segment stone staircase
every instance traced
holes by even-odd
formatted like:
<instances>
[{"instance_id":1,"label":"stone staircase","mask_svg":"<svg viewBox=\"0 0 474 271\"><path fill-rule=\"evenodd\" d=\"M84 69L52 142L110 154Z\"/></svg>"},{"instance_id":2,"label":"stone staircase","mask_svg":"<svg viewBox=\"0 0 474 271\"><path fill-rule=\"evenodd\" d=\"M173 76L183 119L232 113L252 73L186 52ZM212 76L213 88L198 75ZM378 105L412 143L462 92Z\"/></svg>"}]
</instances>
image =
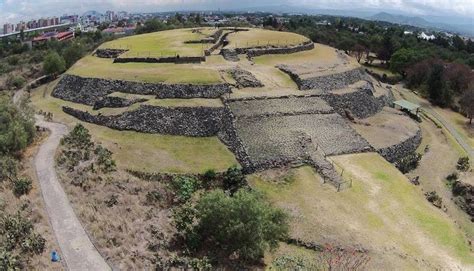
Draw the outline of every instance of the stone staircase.
<instances>
[{"instance_id":1,"label":"stone staircase","mask_svg":"<svg viewBox=\"0 0 474 271\"><path fill-rule=\"evenodd\" d=\"M326 159L326 155L322 149L313 143L310 137L302 136L304 137L300 137L301 143L304 147L306 154L307 159L307 163L314 167L324 180L324 183L328 182L337 188L338 192L348 186L348 184L341 176L336 170L332 163Z\"/></svg>"}]
</instances>

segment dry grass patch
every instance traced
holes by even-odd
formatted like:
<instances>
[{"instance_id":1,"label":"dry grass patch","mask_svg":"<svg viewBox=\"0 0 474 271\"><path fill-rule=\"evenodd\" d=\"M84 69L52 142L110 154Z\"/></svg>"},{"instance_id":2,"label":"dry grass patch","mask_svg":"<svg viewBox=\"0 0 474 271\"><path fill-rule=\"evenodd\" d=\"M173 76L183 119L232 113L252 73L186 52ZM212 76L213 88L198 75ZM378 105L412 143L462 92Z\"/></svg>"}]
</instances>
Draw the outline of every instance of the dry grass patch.
<instances>
[{"instance_id":1,"label":"dry grass patch","mask_svg":"<svg viewBox=\"0 0 474 271\"><path fill-rule=\"evenodd\" d=\"M301 44L309 39L298 34L287 32L274 31L262 29L250 28L249 31L244 31L233 33L228 36L229 44L227 47L232 48L246 48L251 47L272 45L275 46L281 46L294 45Z\"/></svg>"},{"instance_id":2,"label":"dry grass patch","mask_svg":"<svg viewBox=\"0 0 474 271\"><path fill-rule=\"evenodd\" d=\"M341 63L341 60L336 51L336 49L325 45L316 43L314 49L306 51L299 52L291 54L265 55L257 57L253 59L255 63L259 64L275 66L281 64L290 64L313 63L317 63L323 65L329 66ZM354 63L358 63L352 58L348 57L349 60Z\"/></svg>"}]
</instances>

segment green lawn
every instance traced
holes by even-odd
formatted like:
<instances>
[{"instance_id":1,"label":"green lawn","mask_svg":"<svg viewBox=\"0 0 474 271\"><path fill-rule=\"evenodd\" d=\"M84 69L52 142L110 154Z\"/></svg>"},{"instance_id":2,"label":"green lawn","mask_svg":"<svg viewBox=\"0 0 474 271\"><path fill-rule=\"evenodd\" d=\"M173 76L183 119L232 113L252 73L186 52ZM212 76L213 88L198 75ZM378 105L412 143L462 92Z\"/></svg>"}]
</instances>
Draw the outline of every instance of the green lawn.
<instances>
[{"instance_id":1,"label":"green lawn","mask_svg":"<svg viewBox=\"0 0 474 271\"><path fill-rule=\"evenodd\" d=\"M338 193L329 185L321 185L319 176L309 167L295 169L284 184L274 182L274 177L258 173L250 178L251 186L265 193L271 202L290 212L292 219L291 235L306 241L325 242L328 237L338 243L358 243L374 251L382 250L388 244L395 249L394 253L405 253L416 258L422 257L437 264L458 264L467 268L474 266L474 257L463 234L447 215L427 202L421 192L406 179L399 171L377 154L369 153L332 157L338 167L344 170L344 177L353 179L353 187ZM394 268L406 269L414 263L409 261L379 258L379 260Z\"/></svg>"},{"instance_id":2,"label":"green lawn","mask_svg":"<svg viewBox=\"0 0 474 271\"><path fill-rule=\"evenodd\" d=\"M128 49L129 51L120 56L124 57L168 57L177 55L184 56L202 56L204 50L208 48L210 44L188 44L184 41L199 40L204 38L216 30L208 28L203 28L201 33L193 33L193 29L184 29L170 30L151 33L138 35L122 38L102 44L99 48Z\"/></svg>"},{"instance_id":3,"label":"green lawn","mask_svg":"<svg viewBox=\"0 0 474 271\"><path fill-rule=\"evenodd\" d=\"M208 169L214 169L218 171L222 171L235 164L238 164L234 156L220 140L216 137L208 137L204 138L150 134L141 133L130 131L120 131L88 123L83 123L90 131L95 140L102 143L114 153L113 157L117 162L118 166L123 169L129 169L153 172L202 173ZM53 113L55 121L64 123L71 127L80 122L73 117L62 112L61 105L67 105L78 109L91 111L91 107L64 101L51 97L50 94L55 83L52 83L41 87L32 91L31 101L34 108Z\"/></svg>"},{"instance_id":4,"label":"green lawn","mask_svg":"<svg viewBox=\"0 0 474 271\"><path fill-rule=\"evenodd\" d=\"M200 65L162 63L158 64L154 63L115 63L110 59L99 58L89 55L79 61L66 72L66 73L85 77L126 80L133 81L138 81L152 83L180 83L203 84L212 84L222 82L219 72L213 69Z\"/></svg>"}]
</instances>

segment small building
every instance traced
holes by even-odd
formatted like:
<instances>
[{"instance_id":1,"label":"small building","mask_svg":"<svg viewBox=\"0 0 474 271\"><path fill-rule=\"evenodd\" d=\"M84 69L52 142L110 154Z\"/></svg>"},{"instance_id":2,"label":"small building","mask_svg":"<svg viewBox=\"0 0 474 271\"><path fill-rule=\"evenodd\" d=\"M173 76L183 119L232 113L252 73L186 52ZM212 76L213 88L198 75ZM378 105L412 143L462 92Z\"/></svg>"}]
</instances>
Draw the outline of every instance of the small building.
<instances>
[{"instance_id":1,"label":"small building","mask_svg":"<svg viewBox=\"0 0 474 271\"><path fill-rule=\"evenodd\" d=\"M50 40L64 41L68 40L73 39L75 35L73 31L67 31L63 32L48 32L34 38L32 41L33 46L45 43Z\"/></svg>"},{"instance_id":2,"label":"small building","mask_svg":"<svg viewBox=\"0 0 474 271\"><path fill-rule=\"evenodd\" d=\"M393 103L394 104L394 108L398 108L410 114L418 117L418 116L421 106L417 104L409 102L409 101L402 99L403 100L398 100Z\"/></svg>"}]
</instances>

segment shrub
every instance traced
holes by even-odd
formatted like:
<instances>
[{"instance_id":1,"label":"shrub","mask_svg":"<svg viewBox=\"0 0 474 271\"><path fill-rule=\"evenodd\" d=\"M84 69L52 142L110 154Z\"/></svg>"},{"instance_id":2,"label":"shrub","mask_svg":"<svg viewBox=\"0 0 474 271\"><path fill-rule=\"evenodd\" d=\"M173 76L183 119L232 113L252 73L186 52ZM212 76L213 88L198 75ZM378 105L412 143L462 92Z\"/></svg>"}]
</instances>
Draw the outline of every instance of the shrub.
<instances>
[{"instance_id":1,"label":"shrub","mask_svg":"<svg viewBox=\"0 0 474 271\"><path fill-rule=\"evenodd\" d=\"M16 160L9 156L2 156L4 157L0 157L0 182L1 182L7 179L11 181L15 181L17 174L17 169L18 165Z\"/></svg>"},{"instance_id":2,"label":"shrub","mask_svg":"<svg viewBox=\"0 0 474 271\"><path fill-rule=\"evenodd\" d=\"M99 166L105 174L116 170L116 164L114 160L112 158L112 152L109 150L105 148L100 145L98 145L94 151L95 154L98 155L97 162Z\"/></svg>"},{"instance_id":3,"label":"shrub","mask_svg":"<svg viewBox=\"0 0 474 271\"><path fill-rule=\"evenodd\" d=\"M20 60L19 56L15 55L13 55L7 58L7 63L12 66L14 66L18 65Z\"/></svg>"},{"instance_id":4,"label":"shrub","mask_svg":"<svg viewBox=\"0 0 474 271\"><path fill-rule=\"evenodd\" d=\"M93 145L88 129L86 128L81 124L77 124L74 128L68 135L63 138L62 143L68 145L72 147L76 147L80 149L90 149Z\"/></svg>"},{"instance_id":5,"label":"shrub","mask_svg":"<svg viewBox=\"0 0 474 271\"><path fill-rule=\"evenodd\" d=\"M19 178L13 182L13 193L18 197L28 194L32 187L32 182L30 179L26 178Z\"/></svg>"},{"instance_id":6,"label":"shrub","mask_svg":"<svg viewBox=\"0 0 474 271\"><path fill-rule=\"evenodd\" d=\"M224 174L223 183L223 187L225 191L229 192L231 195L233 194L241 188L247 185L247 183L244 175L241 169L236 166L231 166Z\"/></svg>"},{"instance_id":7,"label":"shrub","mask_svg":"<svg viewBox=\"0 0 474 271\"><path fill-rule=\"evenodd\" d=\"M27 145L31 143L35 134L35 130L33 116L29 111L27 107L22 106L18 107L14 105L9 97L5 95L0 95L0 155L5 154L12 154L20 151L27 147Z\"/></svg>"},{"instance_id":8,"label":"shrub","mask_svg":"<svg viewBox=\"0 0 474 271\"><path fill-rule=\"evenodd\" d=\"M20 259L19 255L13 254L14 253L8 251L1 247L0 248L0 270L22 270L23 266Z\"/></svg>"},{"instance_id":9,"label":"shrub","mask_svg":"<svg viewBox=\"0 0 474 271\"><path fill-rule=\"evenodd\" d=\"M429 192L426 192L425 195L426 199L430 202L435 206L439 208L443 207L442 206L442 198L435 192L437 191L433 191Z\"/></svg>"},{"instance_id":10,"label":"shrub","mask_svg":"<svg viewBox=\"0 0 474 271\"><path fill-rule=\"evenodd\" d=\"M457 166L456 166L458 170L463 171L468 171L470 167L470 162L468 157L462 157L458 159Z\"/></svg>"},{"instance_id":11,"label":"shrub","mask_svg":"<svg viewBox=\"0 0 474 271\"><path fill-rule=\"evenodd\" d=\"M182 176L178 176L173 179L172 184L173 188L176 193L176 200L181 203L186 201L190 199L193 193L199 188L199 184L197 180L193 178L189 177Z\"/></svg>"},{"instance_id":12,"label":"shrub","mask_svg":"<svg viewBox=\"0 0 474 271\"><path fill-rule=\"evenodd\" d=\"M203 175L204 180L207 182L209 182L215 180L215 179L217 175L217 174L214 169L210 169L206 171Z\"/></svg>"},{"instance_id":13,"label":"shrub","mask_svg":"<svg viewBox=\"0 0 474 271\"><path fill-rule=\"evenodd\" d=\"M161 193L157 190L152 190L154 191L149 191L146 195L146 203L150 205L152 205L158 202L162 199L162 197Z\"/></svg>"},{"instance_id":14,"label":"shrub","mask_svg":"<svg viewBox=\"0 0 474 271\"><path fill-rule=\"evenodd\" d=\"M60 56L57 52L50 52L45 58L43 64L43 70L45 74L50 75L56 75L62 73L66 68L66 64L64 58Z\"/></svg>"},{"instance_id":15,"label":"shrub","mask_svg":"<svg viewBox=\"0 0 474 271\"><path fill-rule=\"evenodd\" d=\"M422 155L418 153L414 152L402 158L395 163L395 165L402 173L406 173L417 168L422 157Z\"/></svg>"},{"instance_id":16,"label":"shrub","mask_svg":"<svg viewBox=\"0 0 474 271\"><path fill-rule=\"evenodd\" d=\"M187 206L176 212L174 216L178 231L183 235L189 248L193 250L204 250L216 256L220 256L226 259L235 254L242 262L252 262L261 258L267 249L273 249L278 246L278 242L287 238L288 230L287 215L282 211L272 207L261 198L257 193L244 190L240 190L231 197L221 190L216 190L207 193L198 201L195 207Z\"/></svg>"},{"instance_id":17,"label":"shrub","mask_svg":"<svg viewBox=\"0 0 474 271\"><path fill-rule=\"evenodd\" d=\"M26 84L26 80L23 76L19 75L17 76L9 76L7 79L6 84L8 88L20 89Z\"/></svg>"},{"instance_id":18,"label":"shrub","mask_svg":"<svg viewBox=\"0 0 474 271\"><path fill-rule=\"evenodd\" d=\"M106 206L109 207L109 208L114 206L118 204L118 196L114 194L112 195L106 200L105 201Z\"/></svg>"},{"instance_id":19,"label":"shrub","mask_svg":"<svg viewBox=\"0 0 474 271\"><path fill-rule=\"evenodd\" d=\"M45 241L43 237L33 231L33 224L19 212L14 215L6 214L0 215L0 248L4 248L6 252L12 252L17 250L27 254L40 254L44 251ZM3 264L1 261L0 266Z\"/></svg>"}]
</instances>

